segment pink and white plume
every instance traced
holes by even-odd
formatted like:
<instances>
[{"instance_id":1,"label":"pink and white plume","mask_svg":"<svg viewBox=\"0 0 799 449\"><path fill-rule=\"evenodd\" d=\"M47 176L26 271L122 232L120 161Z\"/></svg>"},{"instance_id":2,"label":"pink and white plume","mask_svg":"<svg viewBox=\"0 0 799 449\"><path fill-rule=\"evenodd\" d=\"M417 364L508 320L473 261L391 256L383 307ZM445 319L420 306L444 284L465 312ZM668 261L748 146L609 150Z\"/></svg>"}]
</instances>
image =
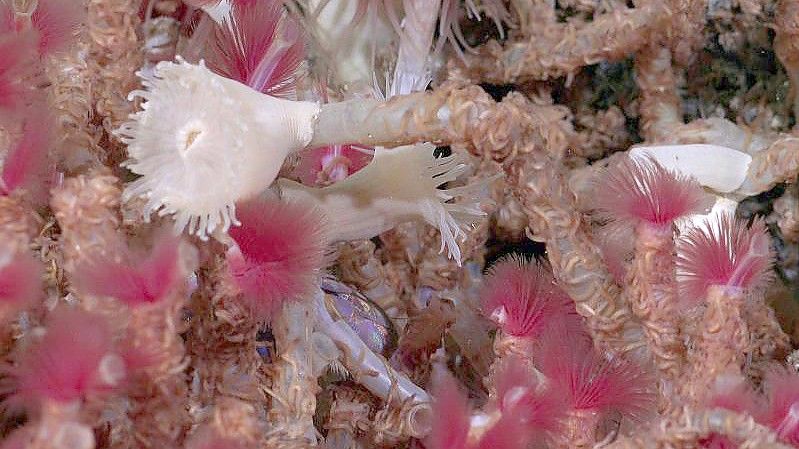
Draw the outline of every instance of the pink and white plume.
<instances>
[{"instance_id":1,"label":"pink and white plume","mask_svg":"<svg viewBox=\"0 0 799 449\"><path fill-rule=\"evenodd\" d=\"M576 314L572 299L557 286L551 273L544 265L514 257L511 257L497 263L492 269L481 291L481 300L483 314L495 321L506 334L516 337L537 337L558 318Z\"/></svg>"},{"instance_id":2,"label":"pink and white plume","mask_svg":"<svg viewBox=\"0 0 799 449\"><path fill-rule=\"evenodd\" d=\"M704 402L705 406L710 409L715 408L720 408L740 413L747 413L755 415L761 405L759 402L759 398L749 382L746 378L740 375L727 374L723 374L718 377L710 388L710 394Z\"/></svg>"},{"instance_id":3,"label":"pink and white plume","mask_svg":"<svg viewBox=\"0 0 799 449\"><path fill-rule=\"evenodd\" d=\"M784 368L778 367L768 371L764 380L767 402L766 409L758 420L763 424L767 425L776 431L780 439L795 446L799 445L799 375Z\"/></svg>"},{"instance_id":4,"label":"pink and white plume","mask_svg":"<svg viewBox=\"0 0 799 449\"><path fill-rule=\"evenodd\" d=\"M82 1L74 0L39 0L36 9L31 17L32 26L39 32L39 39L38 48L41 55L51 54L66 49L72 42L78 26L86 17L86 8Z\"/></svg>"},{"instance_id":5,"label":"pink and white plume","mask_svg":"<svg viewBox=\"0 0 799 449\"><path fill-rule=\"evenodd\" d=\"M37 44L36 33L32 32L18 33L0 33L0 118L4 123L17 116L30 101L33 90L32 80L35 74L36 63L39 58L35 57Z\"/></svg>"},{"instance_id":6,"label":"pink and white plume","mask_svg":"<svg viewBox=\"0 0 799 449\"><path fill-rule=\"evenodd\" d=\"M273 199L258 199L236 205L241 225L231 228L229 233L237 245L229 250L227 256L229 271L233 281L241 291L244 303L258 319L270 321L286 301L299 300L309 296L318 281L318 274L324 262L324 253L326 246L323 227L324 219L316 210L299 203L288 203Z\"/></svg>"},{"instance_id":7,"label":"pink and white plume","mask_svg":"<svg viewBox=\"0 0 799 449\"><path fill-rule=\"evenodd\" d=\"M433 407L433 423L431 432L427 438L425 446L430 449L467 449L470 416L471 410L466 396L459 388L454 378L444 369L435 369L433 375L433 392L434 396Z\"/></svg>"},{"instance_id":8,"label":"pink and white plume","mask_svg":"<svg viewBox=\"0 0 799 449\"><path fill-rule=\"evenodd\" d=\"M496 404L503 414L518 417L524 426L526 432L531 432L542 441L547 433L556 432L560 426L560 421L565 415L567 405L557 391L547 388L539 380L526 366L525 362L514 357L510 357L503 361L496 378Z\"/></svg>"},{"instance_id":9,"label":"pink and white plume","mask_svg":"<svg viewBox=\"0 0 799 449\"><path fill-rule=\"evenodd\" d=\"M42 283L43 265L31 255L25 253L3 255L0 259L0 320L5 320L18 311L35 302L42 297Z\"/></svg>"},{"instance_id":10,"label":"pink and white plume","mask_svg":"<svg viewBox=\"0 0 799 449\"><path fill-rule=\"evenodd\" d=\"M76 283L82 292L101 297L112 297L131 307L162 302L174 290L181 280L182 271L179 258L179 238L163 233L155 239L152 248L148 251L126 249L117 259L101 256L94 257L79 267L76 274Z\"/></svg>"},{"instance_id":11,"label":"pink and white plume","mask_svg":"<svg viewBox=\"0 0 799 449\"><path fill-rule=\"evenodd\" d=\"M601 414L617 412L626 418L639 422L654 411L656 402L656 394L654 378L648 370L622 358L600 355L590 344L576 343L564 332L549 332L536 359L536 365L549 381L549 386L566 401L570 409L580 411L589 411Z\"/></svg>"},{"instance_id":12,"label":"pink and white plume","mask_svg":"<svg viewBox=\"0 0 799 449\"><path fill-rule=\"evenodd\" d=\"M669 227L677 219L685 215L702 212L709 207L708 199L701 187L694 179L669 171L652 158L636 158L626 157L619 163L604 170L596 183L596 200L597 208L605 217L633 226L641 223L657 228Z\"/></svg>"},{"instance_id":13,"label":"pink and white plume","mask_svg":"<svg viewBox=\"0 0 799 449\"><path fill-rule=\"evenodd\" d=\"M29 200L37 205L44 204L47 200L53 177L54 167L49 157L49 152L53 143L53 137L54 119L42 105L28 106L21 116L21 133L16 139L9 150L5 158L0 176L0 194L8 195L19 190L24 190Z\"/></svg>"},{"instance_id":14,"label":"pink and white plume","mask_svg":"<svg viewBox=\"0 0 799 449\"><path fill-rule=\"evenodd\" d=\"M697 301L702 299L710 286L723 286L735 288L755 290L771 280L774 254L764 222L760 219L755 220L748 228L743 221L735 219L731 214L724 214L715 216L687 231L679 240L677 246L677 280L683 300Z\"/></svg>"},{"instance_id":15,"label":"pink and white plume","mask_svg":"<svg viewBox=\"0 0 799 449\"><path fill-rule=\"evenodd\" d=\"M12 2L0 2L0 34L33 32L36 37L37 50L32 54L42 56L63 50L71 44L78 26L86 17L86 8L82 1L74 0L39 0L35 2L27 2L27 6L34 5L33 11L15 11Z\"/></svg>"},{"instance_id":16,"label":"pink and white plume","mask_svg":"<svg viewBox=\"0 0 799 449\"><path fill-rule=\"evenodd\" d=\"M14 394L11 400L22 404L39 403L43 401L66 403L108 392L120 384L124 377L124 364L119 356L114 353L113 336L103 317L75 309L61 308L51 313L43 336L20 353L17 366L10 369L11 376L14 381Z\"/></svg>"},{"instance_id":17,"label":"pink and white plume","mask_svg":"<svg viewBox=\"0 0 799 449\"><path fill-rule=\"evenodd\" d=\"M527 388L529 384L514 377L507 380L501 397L499 415L490 423L488 428L470 435L472 423L477 422L478 427L485 426L485 415L474 418L466 396L459 388L454 378L444 369L435 369L433 376L433 392L434 396L432 429L424 445L429 449L522 449L528 447L536 431L542 430L541 426L545 421L537 422L534 415L536 411L544 413L551 410L540 408L536 410L532 409L533 402L528 394L532 394ZM509 381L515 385L508 385Z\"/></svg>"},{"instance_id":18,"label":"pink and white plume","mask_svg":"<svg viewBox=\"0 0 799 449\"><path fill-rule=\"evenodd\" d=\"M229 16L216 25L215 31L205 56L210 69L221 75L242 83L260 92L275 96L286 97L293 95L296 71L304 56L304 44L300 28L296 22L285 14L281 1L264 1L236 0L231 2Z\"/></svg>"}]
</instances>

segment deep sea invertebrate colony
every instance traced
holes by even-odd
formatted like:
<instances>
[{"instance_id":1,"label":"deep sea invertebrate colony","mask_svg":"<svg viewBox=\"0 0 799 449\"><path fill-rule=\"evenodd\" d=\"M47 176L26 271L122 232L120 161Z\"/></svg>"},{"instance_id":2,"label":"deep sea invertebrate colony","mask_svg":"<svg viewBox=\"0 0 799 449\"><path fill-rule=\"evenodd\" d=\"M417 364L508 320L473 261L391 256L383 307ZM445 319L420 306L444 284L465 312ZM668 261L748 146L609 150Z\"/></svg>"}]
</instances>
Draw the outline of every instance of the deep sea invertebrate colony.
<instances>
[{"instance_id":1,"label":"deep sea invertebrate colony","mask_svg":"<svg viewBox=\"0 0 799 449\"><path fill-rule=\"evenodd\" d=\"M799 447L799 346L796 230L799 153L795 46L797 0L623 2L614 0L0 0L0 447L33 449L176 448L419 448L438 449Z\"/></svg>"}]
</instances>

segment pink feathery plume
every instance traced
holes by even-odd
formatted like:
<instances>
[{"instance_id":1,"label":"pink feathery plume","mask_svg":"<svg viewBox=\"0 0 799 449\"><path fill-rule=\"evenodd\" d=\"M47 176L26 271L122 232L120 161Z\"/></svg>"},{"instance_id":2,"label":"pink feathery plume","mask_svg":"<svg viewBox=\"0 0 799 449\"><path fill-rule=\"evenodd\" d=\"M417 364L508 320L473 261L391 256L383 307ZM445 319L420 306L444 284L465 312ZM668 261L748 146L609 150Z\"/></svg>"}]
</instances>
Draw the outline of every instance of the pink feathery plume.
<instances>
[{"instance_id":1,"label":"pink feathery plume","mask_svg":"<svg viewBox=\"0 0 799 449\"><path fill-rule=\"evenodd\" d=\"M525 366L525 362L514 357L510 357L503 361L496 379L496 405L502 413L517 417L524 426L524 431L536 433L538 437L543 437L547 433L555 432L560 428L561 419L565 417L566 405L562 397L552 394L553 389L543 389L536 378Z\"/></svg>"},{"instance_id":2,"label":"pink feathery plume","mask_svg":"<svg viewBox=\"0 0 799 449\"><path fill-rule=\"evenodd\" d=\"M296 22L285 14L280 1L247 1L239 0L232 3L230 18L217 26L206 57L210 68L221 75L240 82L258 91L275 96L291 96L294 91L294 78L296 71L304 56L304 44L299 27Z\"/></svg>"},{"instance_id":3,"label":"pink feathery plume","mask_svg":"<svg viewBox=\"0 0 799 449\"><path fill-rule=\"evenodd\" d=\"M40 36L38 47L41 55L51 54L67 48L71 43L75 35L75 30L85 18L86 9L82 1L76 0L39 0L31 19L33 26L39 32Z\"/></svg>"},{"instance_id":4,"label":"pink feathery plume","mask_svg":"<svg viewBox=\"0 0 799 449\"><path fill-rule=\"evenodd\" d=\"M171 293L181 280L181 272L179 264L179 239L167 233L164 233L154 240L152 248L148 253L126 250L119 261L110 257L96 256L80 266L77 271L75 281L82 292L101 297L113 297L131 307L157 303L165 299Z\"/></svg>"},{"instance_id":5,"label":"pink feathery plume","mask_svg":"<svg viewBox=\"0 0 799 449\"><path fill-rule=\"evenodd\" d=\"M92 395L105 393L116 386L124 375L122 363L114 363L112 339L113 337L103 317L75 309L60 308L51 313L44 336L20 353L17 366L11 368L10 373L15 382L15 393L12 401L25 404L52 401L62 403L71 402Z\"/></svg>"},{"instance_id":6,"label":"pink feathery plume","mask_svg":"<svg viewBox=\"0 0 799 449\"><path fill-rule=\"evenodd\" d=\"M554 394L565 398L569 408L576 410L594 411L600 413L617 412L630 419L640 421L653 412L656 403L655 384L654 379L648 371L620 357L606 357L599 355L589 344L574 344L570 339L558 332L548 332L537 359L537 366L550 382Z\"/></svg>"},{"instance_id":7,"label":"pink feathery plume","mask_svg":"<svg viewBox=\"0 0 799 449\"><path fill-rule=\"evenodd\" d=\"M474 447L476 449L524 449L529 446L533 432L519 416L511 413L503 413L497 422L483 434L479 441Z\"/></svg>"},{"instance_id":8,"label":"pink feathery plume","mask_svg":"<svg viewBox=\"0 0 799 449\"><path fill-rule=\"evenodd\" d=\"M43 265L29 253L18 253L7 260L4 265L0 266L0 305L4 310L4 315L18 311L33 303L43 296L42 285Z\"/></svg>"},{"instance_id":9,"label":"pink feathery plume","mask_svg":"<svg viewBox=\"0 0 799 449\"><path fill-rule=\"evenodd\" d=\"M227 256L229 271L234 282L241 289L243 302L260 319L268 321L281 309L284 302L302 299L312 292L324 260L324 252L326 245L323 229L323 217L314 209L298 203L287 203L274 199L257 199L237 204L237 217L242 225L230 228L229 234L237 244L237 248L231 248Z\"/></svg>"},{"instance_id":10,"label":"pink feathery plume","mask_svg":"<svg viewBox=\"0 0 799 449\"><path fill-rule=\"evenodd\" d=\"M444 368L434 368L433 379L433 415L432 428L425 445L429 449L466 449L468 444L467 440L470 424L470 409L466 395L460 390L454 378Z\"/></svg>"},{"instance_id":11,"label":"pink feathery plume","mask_svg":"<svg viewBox=\"0 0 799 449\"><path fill-rule=\"evenodd\" d=\"M723 375L718 378L713 386L710 394L703 402L705 408L710 409L719 408L732 411L741 414L746 414L759 417L762 413L762 403L747 379L739 375ZM707 449L734 449L739 446L726 436L716 433L712 433L698 442L700 447Z\"/></svg>"},{"instance_id":12,"label":"pink feathery plume","mask_svg":"<svg viewBox=\"0 0 799 449\"><path fill-rule=\"evenodd\" d=\"M12 146L5 159L0 177L0 194L8 195L19 189L24 189L33 203L40 204L46 203L51 185L53 170L53 166L49 157L49 151L53 142L53 135L54 119L44 107L32 106L24 113L22 124L22 134Z\"/></svg>"},{"instance_id":13,"label":"pink feathery plume","mask_svg":"<svg viewBox=\"0 0 799 449\"><path fill-rule=\"evenodd\" d=\"M552 416L543 416L549 412L553 412L558 409L542 406L534 390L535 384L525 379L517 369L511 368L500 374L500 386L498 404L501 414L500 418L487 429L478 442L469 443L468 438L471 412L466 395L460 391L456 382L446 370L438 367L433 374L433 419L431 432L424 445L429 449L522 449L528 446L537 431L548 430L551 423L558 419L558 415Z\"/></svg>"},{"instance_id":14,"label":"pink feathery plume","mask_svg":"<svg viewBox=\"0 0 799 449\"><path fill-rule=\"evenodd\" d=\"M737 220L730 214L719 215L687 231L677 243L677 279L682 298L695 301L703 299L709 286L714 285L756 290L770 281L773 275L771 269L774 258L774 254L763 219L757 219L748 228L743 221Z\"/></svg>"},{"instance_id":15,"label":"pink feathery plume","mask_svg":"<svg viewBox=\"0 0 799 449\"><path fill-rule=\"evenodd\" d=\"M556 284L552 275L544 265L536 263L529 263L520 258L511 257L496 264L487 278L481 291L482 312L488 317L499 323L499 327L507 334L516 337L537 337L558 317L576 314L573 302Z\"/></svg>"},{"instance_id":16,"label":"pink feathery plume","mask_svg":"<svg viewBox=\"0 0 799 449\"><path fill-rule=\"evenodd\" d=\"M759 422L770 427L775 430L780 439L795 446L799 445L799 375L782 367L775 367L767 371L764 381L766 396L767 400L765 410L758 418Z\"/></svg>"},{"instance_id":17,"label":"pink feathery plume","mask_svg":"<svg viewBox=\"0 0 799 449\"><path fill-rule=\"evenodd\" d=\"M37 37L35 32L26 32L22 33L10 33L0 34L0 116L17 116L30 100L30 95L33 90L32 80L35 70Z\"/></svg>"},{"instance_id":18,"label":"pink feathery plume","mask_svg":"<svg viewBox=\"0 0 799 449\"><path fill-rule=\"evenodd\" d=\"M702 212L709 207L708 198L698 183L692 178L671 172L651 158L639 159L627 157L618 164L603 170L602 174L596 182L596 199L597 209L609 218L633 224L643 223L658 228L671 225L676 219L689 214Z\"/></svg>"}]
</instances>

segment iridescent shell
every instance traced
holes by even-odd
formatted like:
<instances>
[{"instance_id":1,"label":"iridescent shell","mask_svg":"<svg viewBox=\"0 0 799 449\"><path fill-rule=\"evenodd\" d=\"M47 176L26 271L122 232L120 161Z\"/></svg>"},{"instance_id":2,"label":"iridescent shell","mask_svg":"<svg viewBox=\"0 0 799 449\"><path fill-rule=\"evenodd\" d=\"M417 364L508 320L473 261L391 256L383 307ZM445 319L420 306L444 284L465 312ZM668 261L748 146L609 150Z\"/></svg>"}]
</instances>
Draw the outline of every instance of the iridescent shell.
<instances>
[{"instance_id":1,"label":"iridescent shell","mask_svg":"<svg viewBox=\"0 0 799 449\"><path fill-rule=\"evenodd\" d=\"M388 359L397 347L397 334L390 320L382 309L363 295L354 289L333 279L324 278L321 287L325 294L327 307L334 319L339 319L345 322L361 339L372 351L383 356Z\"/></svg>"}]
</instances>

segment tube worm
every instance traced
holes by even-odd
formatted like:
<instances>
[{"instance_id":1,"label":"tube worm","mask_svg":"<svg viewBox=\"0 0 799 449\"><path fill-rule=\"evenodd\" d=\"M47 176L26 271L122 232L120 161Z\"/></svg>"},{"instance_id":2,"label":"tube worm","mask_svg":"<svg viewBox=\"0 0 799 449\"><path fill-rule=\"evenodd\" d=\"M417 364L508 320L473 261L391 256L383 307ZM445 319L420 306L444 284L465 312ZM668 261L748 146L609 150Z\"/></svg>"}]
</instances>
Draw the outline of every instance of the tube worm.
<instances>
[{"instance_id":1,"label":"tube worm","mask_svg":"<svg viewBox=\"0 0 799 449\"><path fill-rule=\"evenodd\" d=\"M649 351L662 374L661 382L662 398L668 401L674 396L672 391L682 372L685 354L679 330L677 291L674 257L674 223L678 218L695 213L703 212L707 205L706 197L699 183L686 176L670 172L652 159L638 159L628 158L605 170L595 185L596 190L601 193L597 196L596 205L601 214L612 221L610 226L617 226L635 231L634 259L629 269L622 294L636 316L641 322Z\"/></svg>"},{"instance_id":2,"label":"tube worm","mask_svg":"<svg viewBox=\"0 0 799 449\"><path fill-rule=\"evenodd\" d=\"M39 225L39 220L29 206L22 196L18 195L5 196L0 194L0 242L2 240L4 249L10 252L17 252L27 249L32 238L36 235Z\"/></svg>"},{"instance_id":3,"label":"tube worm","mask_svg":"<svg viewBox=\"0 0 799 449\"><path fill-rule=\"evenodd\" d=\"M267 410L268 397L259 386L266 384L268 380L263 360L256 347L258 331L263 324L255 319L237 299L238 289L227 274L228 266L218 257L214 257L198 271L199 293L189 305L192 313L191 327L186 335L186 349L193 362L191 399L193 412L200 413L213 404L233 400L254 410ZM261 425L263 420L260 413L253 417L254 425Z\"/></svg>"},{"instance_id":4,"label":"tube worm","mask_svg":"<svg viewBox=\"0 0 799 449\"><path fill-rule=\"evenodd\" d=\"M774 202L774 214L778 226L786 242L799 242L799 188L795 183L793 186L789 186L781 197Z\"/></svg>"},{"instance_id":5,"label":"tube worm","mask_svg":"<svg viewBox=\"0 0 799 449\"><path fill-rule=\"evenodd\" d=\"M559 164L546 155L538 154L511 168L510 182L530 221L531 232L547 244L547 252L555 277L563 290L575 301L577 312L586 319L589 331L599 346L615 352L625 352L633 349L630 342L640 337L640 329L631 318L630 310L620 297L620 290L604 263L600 251L588 235L582 222L581 214L577 211L574 197L561 174Z\"/></svg>"},{"instance_id":6,"label":"tube worm","mask_svg":"<svg viewBox=\"0 0 799 449\"><path fill-rule=\"evenodd\" d=\"M398 293L389 280L387 270L375 253L375 244L369 240L360 240L339 245L339 269L341 270L340 279L355 286L365 296L384 310L400 332L403 328L402 324L407 318L407 312L405 304L400 299Z\"/></svg>"},{"instance_id":7,"label":"tube worm","mask_svg":"<svg viewBox=\"0 0 799 449\"><path fill-rule=\"evenodd\" d=\"M123 147L110 138L112 132L125 121L134 108L133 104L126 99L127 94L139 85L135 73L142 65L144 58L137 34L140 23L138 12L140 2L136 0L90 0L88 4L87 32L90 38L89 53L89 60L94 96L94 109L98 116L102 118L101 124L109 143L104 159L116 163L122 160L124 153Z\"/></svg>"},{"instance_id":8,"label":"tube worm","mask_svg":"<svg viewBox=\"0 0 799 449\"><path fill-rule=\"evenodd\" d=\"M85 175L67 179L54 193L51 204L62 231L62 245L64 257L64 267L69 272L73 272L79 263L89 254L96 255L108 254L120 245L117 229L122 221L119 210L121 191L117 178L104 170L97 170Z\"/></svg>"},{"instance_id":9,"label":"tube worm","mask_svg":"<svg viewBox=\"0 0 799 449\"><path fill-rule=\"evenodd\" d=\"M79 56L89 51L88 32L82 27L76 45L58 58L50 58L46 66L48 78L51 82L52 103L61 132L60 146L57 154L68 174L76 174L80 171L84 171L87 166L99 166L101 161L105 156L100 145L102 133L92 121L94 110L95 93L91 81L92 72L89 68L89 63Z\"/></svg>"},{"instance_id":10,"label":"tube worm","mask_svg":"<svg viewBox=\"0 0 799 449\"><path fill-rule=\"evenodd\" d=\"M799 176L799 137L790 134L782 135L767 148L753 155L745 180L735 193L747 196L752 196L769 190L779 183L789 181Z\"/></svg>"},{"instance_id":11,"label":"tube worm","mask_svg":"<svg viewBox=\"0 0 799 449\"><path fill-rule=\"evenodd\" d=\"M700 402L706 392L703 386L722 373L727 372L740 375L747 355L751 353L752 338L749 324L744 317L744 301L763 301L759 298L750 298L747 294L768 283L773 254L763 221L756 221L750 228L726 214L712 219L688 231L678 243L677 278L683 299L689 301L704 297L705 303L701 327L692 351L688 355L691 366L691 381L687 385L689 398Z\"/></svg>"}]
</instances>

